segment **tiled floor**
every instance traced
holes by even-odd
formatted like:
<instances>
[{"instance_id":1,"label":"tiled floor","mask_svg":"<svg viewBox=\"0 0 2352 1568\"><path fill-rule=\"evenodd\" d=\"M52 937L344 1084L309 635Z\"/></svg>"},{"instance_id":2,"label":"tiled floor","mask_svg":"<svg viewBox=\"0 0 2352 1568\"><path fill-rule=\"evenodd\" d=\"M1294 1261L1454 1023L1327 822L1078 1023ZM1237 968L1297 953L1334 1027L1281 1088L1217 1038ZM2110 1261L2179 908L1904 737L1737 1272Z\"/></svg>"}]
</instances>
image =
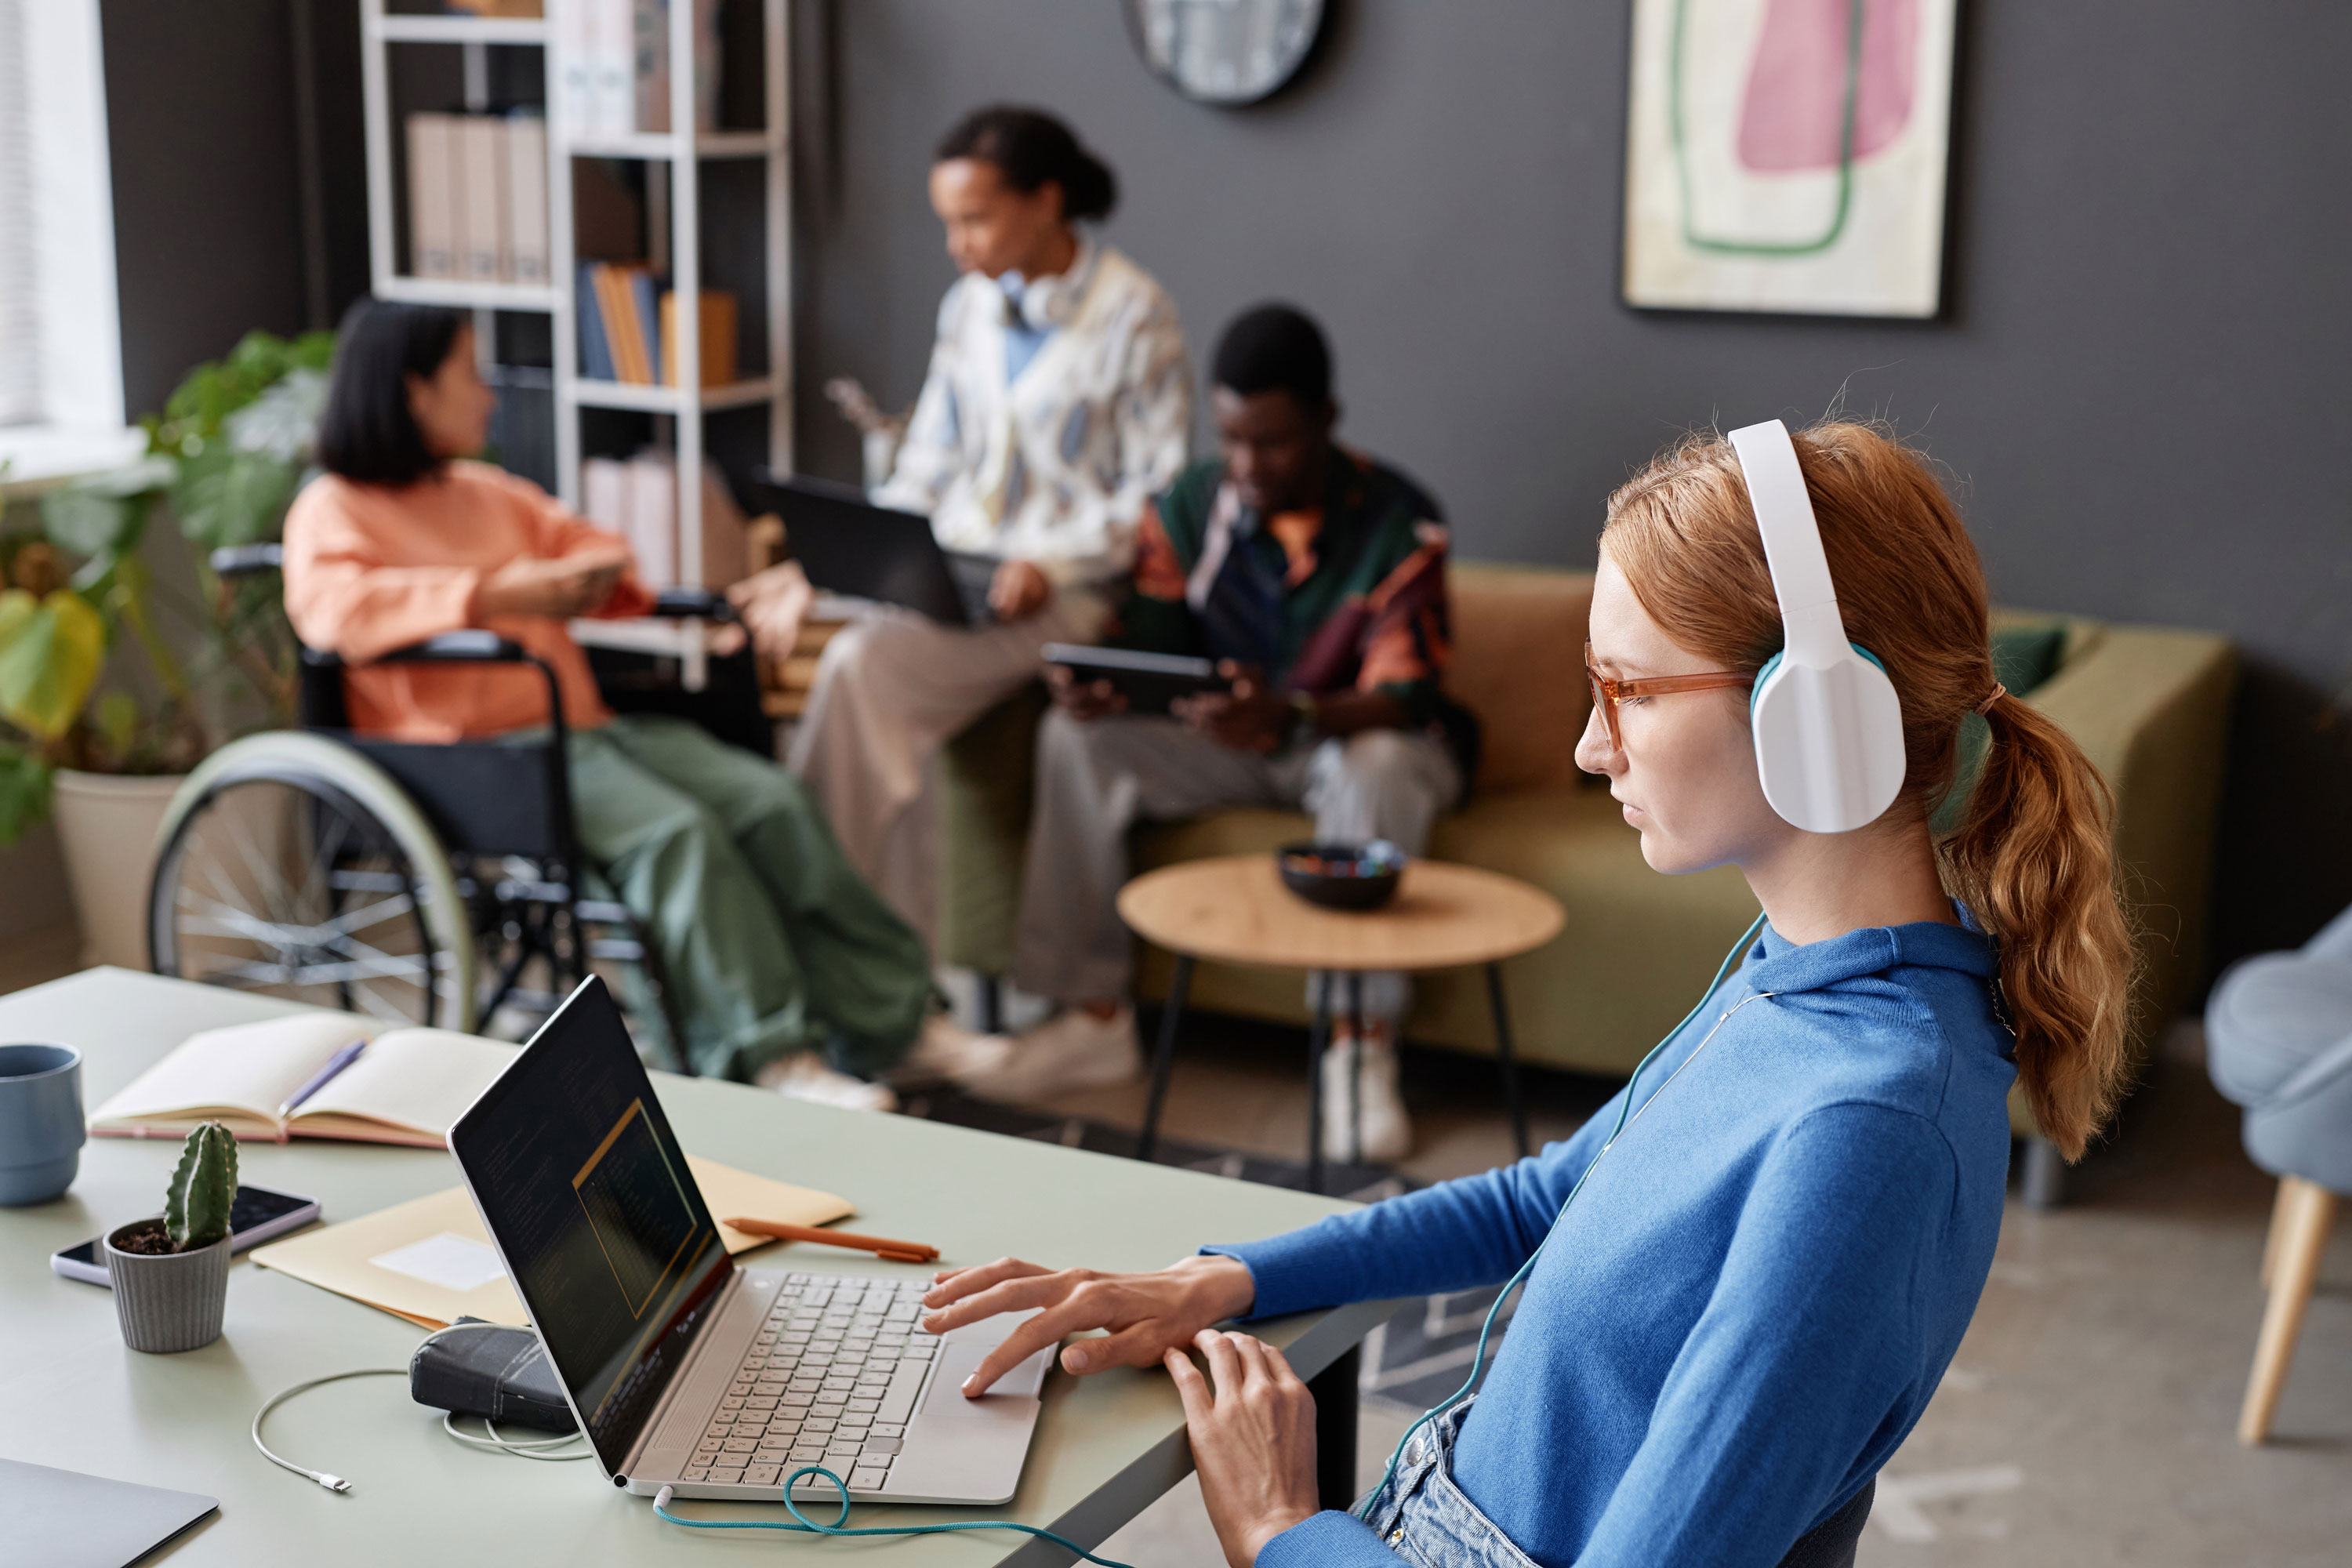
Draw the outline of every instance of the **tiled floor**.
<instances>
[{"instance_id":1,"label":"tiled floor","mask_svg":"<svg viewBox=\"0 0 2352 1568\"><path fill-rule=\"evenodd\" d=\"M1863 1568L1992 1568L1992 1564L2154 1568L2339 1568L2352 1561L2352 1240L2339 1233L2309 1318L2272 1445L2244 1450L2232 1433L2263 1302L2255 1277L2273 1187L2239 1152L2236 1113L2206 1083L2194 1029L2183 1029L2130 1104L2122 1131L2074 1173L2066 1205L2046 1214L2011 1205L1991 1277L1961 1352L1927 1415L1886 1470L1858 1560ZM1282 1031L1222 1030L1207 1019L1189 1031L1167 1111L1170 1135L1297 1156L1303 1150L1303 1047ZM1407 1089L1422 1134L1407 1169L1426 1180L1474 1172L1507 1154L1508 1136L1487 1064L1416 1053L1407 1059ZM1190 1480L1103 1547L1104 1555L1143 1568L1213 1567L1221 1558ZM1537 1136L1559 1137L1587 1115L1608 1086L1543 1074L1530 1087ZM1129 1086L1058 1100L1050 1109L1132 1126L1140 1110L1141 1087ZM1370 1402L1364 1410L1360 1471L1368 1486L1410 1415Z\"/></svg>"}]
</instances>

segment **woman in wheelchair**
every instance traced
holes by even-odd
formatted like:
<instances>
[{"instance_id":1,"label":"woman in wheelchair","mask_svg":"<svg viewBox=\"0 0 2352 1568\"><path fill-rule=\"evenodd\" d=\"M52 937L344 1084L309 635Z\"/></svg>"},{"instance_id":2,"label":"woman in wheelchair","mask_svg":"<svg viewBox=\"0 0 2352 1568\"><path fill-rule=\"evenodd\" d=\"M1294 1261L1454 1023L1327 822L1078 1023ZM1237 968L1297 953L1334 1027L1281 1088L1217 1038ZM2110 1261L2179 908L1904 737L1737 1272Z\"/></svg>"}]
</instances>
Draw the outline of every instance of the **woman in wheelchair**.
<instances>
[{"instance_id":1,"label":"woman in wheelchair","mask_svg":"<svg viewBox=\"0 0 2352 1568\"><path fill-rule=\"evenodd\" d=\"M757 1080L801 1097L887 1110L890 1091L869 1080L917 1056L933 1066L957 1065L977 1045L937 1011L925 945L847 864L832 832L796 779L682 719L610 711L565 624L571 616L640 616L655 604L619 537L589 525L530 482L467 458L483 448L495 397L478 374L472 329L459 311L363 300L345 319L317 447L324 469L289 510L284 531L285 607L302 639L347 660L346 703L353 729L411 742L544 734L550 722L545 679L530 665L367 664L394 650L458 628L487 628L518 643L555 672L568 731L567 767L577 841L656 947L683 1051L698 1072Z\"/></svg>"}]
</instances>

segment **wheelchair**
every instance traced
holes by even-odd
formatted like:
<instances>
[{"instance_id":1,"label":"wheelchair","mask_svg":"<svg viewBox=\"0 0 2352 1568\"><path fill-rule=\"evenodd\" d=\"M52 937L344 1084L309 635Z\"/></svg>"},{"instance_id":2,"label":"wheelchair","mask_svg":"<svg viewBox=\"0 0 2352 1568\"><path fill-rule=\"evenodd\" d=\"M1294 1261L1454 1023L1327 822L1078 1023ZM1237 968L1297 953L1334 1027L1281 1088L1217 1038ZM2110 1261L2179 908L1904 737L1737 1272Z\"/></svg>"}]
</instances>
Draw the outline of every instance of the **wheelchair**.
<instances>
[{"instance_id":1,"label":"wheelchair","mask_svg":"<svg viewBox=\"0 0 2352 1568\"><path fill-rule=\"evenodd\" d=\"M251 734L215 752L192 773L165 812L148 900L150 961L154 973L370 1015L386 1023L481 1032L517 1014L536 1024L596 965L611 967L640 1047L691 1073L655 945L582 855L573 829L560 689L553 668L512 640L479 629L452 632L384 656L382 664L531 665L546 684L550 723L546 734L433 744L363 736L349 729L340 658L304 647L299 654L298 730ZM675 659L603 648L588 649L601 693L614 710L681 715L764 758L772 758L772 729L761 705L755 660L748 648L712 659L703 690L688 693L675 679ZM696 588L663 591L653 616L732 620L725 598ZM215 551L212 567L225 579L278 570L280 547L268 544Z\"/></svg>"}]
</instances>

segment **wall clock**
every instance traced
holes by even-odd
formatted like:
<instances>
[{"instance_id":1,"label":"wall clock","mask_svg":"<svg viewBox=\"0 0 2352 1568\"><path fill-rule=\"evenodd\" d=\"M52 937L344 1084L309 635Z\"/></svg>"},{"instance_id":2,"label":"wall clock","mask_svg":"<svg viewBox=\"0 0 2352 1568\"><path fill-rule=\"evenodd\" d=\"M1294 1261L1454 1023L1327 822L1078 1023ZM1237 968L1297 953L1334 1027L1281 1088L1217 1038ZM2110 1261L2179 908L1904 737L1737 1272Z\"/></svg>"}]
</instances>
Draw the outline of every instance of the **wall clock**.
<instances>
[{"instance_id":1,"label":"wall clock","mask_svg":"<svg viewBox=\"0 0 2352 1568\"><path fill-rule=\"evenodd\" d=\"M1325 0L1125 0L1124 10L1135 44L1151 72L1187 99L1227 107L1246 104L1268 98L1293 79L1312 50L1326 20Z\"/></svg>"}]
</instances>

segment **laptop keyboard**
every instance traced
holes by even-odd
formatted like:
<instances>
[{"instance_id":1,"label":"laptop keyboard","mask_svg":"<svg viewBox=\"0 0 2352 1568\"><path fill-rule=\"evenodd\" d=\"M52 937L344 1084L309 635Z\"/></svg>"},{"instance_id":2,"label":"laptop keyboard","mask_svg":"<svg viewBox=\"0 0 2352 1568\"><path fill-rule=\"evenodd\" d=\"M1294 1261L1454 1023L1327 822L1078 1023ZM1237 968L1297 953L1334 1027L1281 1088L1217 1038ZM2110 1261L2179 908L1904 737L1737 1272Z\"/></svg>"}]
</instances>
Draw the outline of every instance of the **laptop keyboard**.
<instances>
[{"instance_id":1,"label":"laptop keyboard","mask_svg":"<svg viewBox=\"0 0 2352 1568\"><path fill-rule=\"evenodd\" d=\"M698 1445L684 1480L777 1487L798 1468L820 1463L859 1490L879 1489L887 1479L940 1341L919 1326L926 1282L791 1272Z\"/></svg>"}]
</instances>

